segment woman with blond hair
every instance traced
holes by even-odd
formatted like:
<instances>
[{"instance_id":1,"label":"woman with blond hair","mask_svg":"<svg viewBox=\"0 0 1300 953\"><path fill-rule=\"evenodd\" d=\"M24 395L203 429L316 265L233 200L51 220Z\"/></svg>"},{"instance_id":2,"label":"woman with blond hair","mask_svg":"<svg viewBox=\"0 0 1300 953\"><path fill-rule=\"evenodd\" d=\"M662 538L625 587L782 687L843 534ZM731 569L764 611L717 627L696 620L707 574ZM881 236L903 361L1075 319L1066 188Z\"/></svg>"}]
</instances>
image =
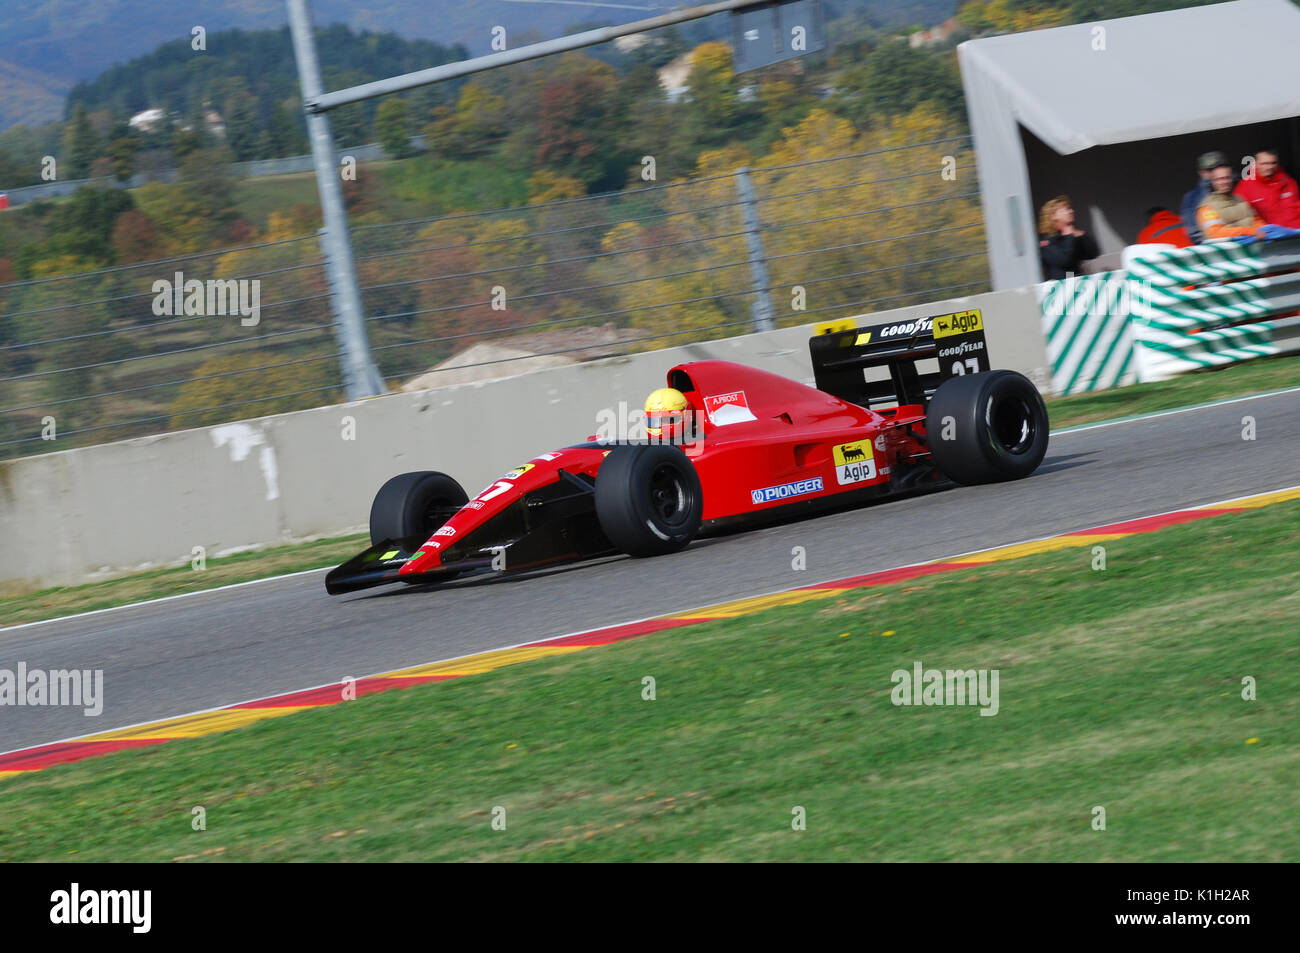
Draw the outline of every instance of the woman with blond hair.
<instances>
[{"instance_id":1,"label":"woman with blond hair","mask_svg":"<svg viewBox=\"0 0 1300 953\"><path fill-rule=\"evenodd\" d=\"M1075 213L1068 196L1062 195L1045 202L1039 213L1038 228L1040 239L1040 258L1045 280L1062 279L1069 274L1079 273L1082 261L1099 257L1098 246L1093 238L1075 226Z\"/></svg>"}]
</instances>

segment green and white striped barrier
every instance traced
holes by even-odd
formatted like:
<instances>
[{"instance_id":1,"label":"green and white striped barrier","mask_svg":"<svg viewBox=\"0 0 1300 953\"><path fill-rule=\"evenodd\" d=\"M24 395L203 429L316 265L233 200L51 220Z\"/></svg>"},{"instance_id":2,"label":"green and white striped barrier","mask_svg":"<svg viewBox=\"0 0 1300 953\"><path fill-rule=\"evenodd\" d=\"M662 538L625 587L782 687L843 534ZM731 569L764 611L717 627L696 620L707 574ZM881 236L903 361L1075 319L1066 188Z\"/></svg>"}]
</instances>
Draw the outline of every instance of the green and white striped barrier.
<instances>
[{"instance_id":1,"label":"green and white striped barrier","mask_svg":"<svg viewBox=\"0 0 1300 953\"><path fill-rule=\"evenodd\" d=\"M1300 238L1268 243L1217 243L1155 253L1129 262L1128 269L1043 283L1039 290L1044 335L1052 368L1052 390L1062 395L1103 389L1140 381L1163 380L1186 371L1300 349L1294 321L1277 320L1300 310Z\"/></svg>"},{"instance_id":2,"label":"green and white striped barrier","mask_svg":"<svg viewBox=\"0 0 1300 953\"><path fill-rule=\"evenodd\" d=\"M1055 394L1064 395L1111 388L1137 382L1133 333L1127 299L1128 287L1124 271L1115 271L1094 275L1073 277L1040 285L1040 303L1047 354L1051 367L1051 389Z\"/></svg>"},{"instance_id":3,"label":"green and white striped barrier","mask_svg":"<svg viewBox=\"0 0 1300 953\"><path fill-rule=\"evenodd\" d=\"M1282 273L1300 270L1300 240L1289 239L1284 241L1243 245L1233 242L1218 242L1156 253L1131 261L1128 270L1129 277L1157 287L1177 287L1196 286L1217 281L1231 281L1273 273Z\"/></svg>"}]
</instances>

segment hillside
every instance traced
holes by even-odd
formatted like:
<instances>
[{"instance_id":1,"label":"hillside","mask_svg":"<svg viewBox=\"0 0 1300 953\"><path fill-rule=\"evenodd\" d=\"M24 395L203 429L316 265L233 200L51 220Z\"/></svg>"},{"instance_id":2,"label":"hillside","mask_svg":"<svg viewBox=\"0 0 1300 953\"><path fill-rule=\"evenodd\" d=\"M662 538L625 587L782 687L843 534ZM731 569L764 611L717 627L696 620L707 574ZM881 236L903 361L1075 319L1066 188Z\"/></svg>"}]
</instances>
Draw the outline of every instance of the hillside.
<instances>
[{"instance_id":1,"label":"hillside","mask_svg":"<svg viewBox=\"0 0 1300 953\"><path fill-rule=\"evenodd\" d=\"M63 118L58 98L79 80L89 79L116 64L123 64L170 41L189 41L193 26L202 25L211 34L229 29L256 30L277 29L287 23L283 0L201 0L194 4L177 4L169 0L42 0L34 4L0 3L0 59L0 131L20 122L30 123ZM407 39L427 39L446 46L461 44L473 55L489 52L490 28L505 25L510 44L562 35L583 24L631 22L672 6L667 0L647 0L608 7L553 3L514 3L497 0L389 0L381 3L346 0L311 0L316 26L343 23L355 30L392 31ZM952 14L956 0L833 0L827 4L827 17L850 14L879 26L934 23ZM719 17L685 31L691 42L720 36L726 21ZM22 76L21 84L7 77Z\"/></svg>"},{"instance_id":2,"label":"hillside","mask_svg":"<svg viewBox=\"0 0 1300 953\"><path fill-rule=\"evenodd\" d=\"M0 129L19 123L34 124L61 117L64 99L69 87L68 83L52 79L46 74L20 66L0 57Z\"/></svg>"}]
</instances>

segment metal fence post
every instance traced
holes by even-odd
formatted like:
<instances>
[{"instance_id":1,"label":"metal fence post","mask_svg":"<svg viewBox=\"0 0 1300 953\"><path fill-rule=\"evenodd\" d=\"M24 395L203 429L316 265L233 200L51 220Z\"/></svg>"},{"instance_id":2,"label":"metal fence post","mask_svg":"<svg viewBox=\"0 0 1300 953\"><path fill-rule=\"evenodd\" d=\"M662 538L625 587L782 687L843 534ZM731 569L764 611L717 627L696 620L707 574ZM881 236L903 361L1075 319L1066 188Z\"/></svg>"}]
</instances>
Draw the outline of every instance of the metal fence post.
<instances>
[{"instance_id":1,"label":"metal fence post","mask_svg":"<svg viewBox=\"0 0 1300 953\"><path fill-rule=\"evenodd\" d=\"M334 144L328 120L324 114L305 110L306 120L323 216L321 243L325 255L345 392L350 401L383 393L386 388L370 352L339 176ZM323 88L307 0L286 0L304 104L312 102L322 94Z\"/></svg>"},{"instance_id":2,"label":"metal fence post","mask_svg":"<svg viewBox=\"0 0 1300 953\"><path fill-rule=\"evenodd\" d=\"M775 327L773 307L770 292L770 284L761 234L761 224L752 183L746 167L737 170L737 184L743 216L746 242L753 286L756 298L752 305L754 328L758 332L771 330Z\"/></svg>"}]
</instances>

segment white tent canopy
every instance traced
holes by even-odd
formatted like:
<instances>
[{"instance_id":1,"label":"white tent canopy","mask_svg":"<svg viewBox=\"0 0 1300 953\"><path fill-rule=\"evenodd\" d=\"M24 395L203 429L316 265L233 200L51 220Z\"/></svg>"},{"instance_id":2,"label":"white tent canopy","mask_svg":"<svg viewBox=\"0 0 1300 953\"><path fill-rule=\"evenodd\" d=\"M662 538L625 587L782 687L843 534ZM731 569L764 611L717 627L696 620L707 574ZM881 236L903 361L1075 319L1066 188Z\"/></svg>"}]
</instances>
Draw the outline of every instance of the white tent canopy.
<instances>
[{"instance_id":1,"label":"white tent canopy","mask_svg":"<svg viewBox=\"0 0 1300 953\"><path fill-rule=\"evenodd\" d=\"M1033 183L1040 186L1039 202L1059 192L1094 191L1075 207L1088 209L1103 251L1116 251L1127 241L1109 221L1123 219L1127 231L1139 218L1141 196L1148 195L1177 210L1177 196L1195 184L1194 162L1197 152L1239 144L1249 152L1266 144L1261 135L1295 141L1300 110L1300 10L1289 0L1237 0L1226 3L970 41L957 47L980 178L994 289L1020 286L1040 281ZM1118 169L1124 195L1107 208L1107 190L1116 183ZM1104 147L1141 142L1143 147L1130 146L1106 159ZM1203 134L1254 125L1253 130L1215 137ZM1092 150L1072 163L1052 160L1086 151ZM1150 141L1170 138L1163 149Z\"/></svg>"}]
</instances>

